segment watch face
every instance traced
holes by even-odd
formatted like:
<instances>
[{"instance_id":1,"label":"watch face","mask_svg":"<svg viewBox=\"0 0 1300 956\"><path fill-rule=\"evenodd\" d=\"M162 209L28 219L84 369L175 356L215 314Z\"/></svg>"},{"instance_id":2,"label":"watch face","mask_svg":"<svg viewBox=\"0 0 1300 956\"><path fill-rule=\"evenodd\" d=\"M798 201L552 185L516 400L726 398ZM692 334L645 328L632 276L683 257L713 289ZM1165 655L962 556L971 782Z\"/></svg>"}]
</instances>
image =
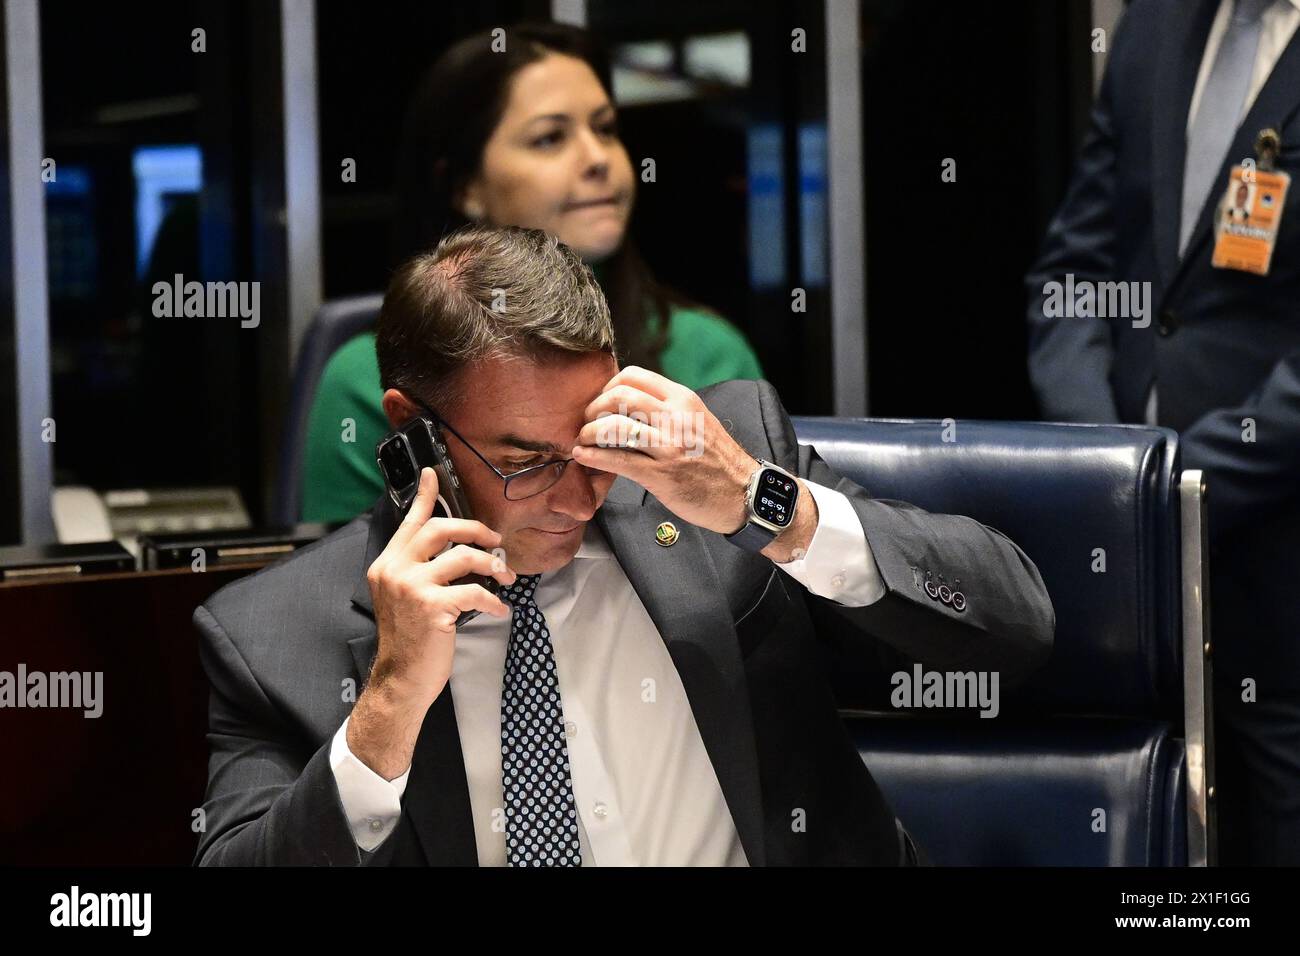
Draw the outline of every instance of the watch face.
<instances>
[{"instance_id":1,"label":"watch face","mask_svg":"<svg viewBox=\"0 0 1300 956\"><path fill-rule=\"evenodd\" d=\"M790 478L780 472L770 469L764 469L760 476L753 496L753 510L758 517L779 527L785 528L791 520L798 491L796 483Z\"/></svg>"}]
</instances>

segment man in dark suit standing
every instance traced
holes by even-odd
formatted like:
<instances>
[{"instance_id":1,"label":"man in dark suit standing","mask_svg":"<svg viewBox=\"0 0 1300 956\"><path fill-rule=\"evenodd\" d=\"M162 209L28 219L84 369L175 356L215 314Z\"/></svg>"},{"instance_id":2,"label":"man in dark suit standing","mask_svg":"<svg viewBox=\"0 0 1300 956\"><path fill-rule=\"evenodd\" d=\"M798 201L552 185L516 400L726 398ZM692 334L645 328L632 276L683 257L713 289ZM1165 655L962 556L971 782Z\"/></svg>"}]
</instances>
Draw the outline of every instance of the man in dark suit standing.
<instances>
[{"instance_id":1,"label":"man in dark suit standing","mask_svg":"<svg viewBox=\"0 0 1300 956\"><path fill-rule=\"evenodd\" d=\"M1300 0L1134 0L1119 27L1076 174L1047 235L1040 259L1028 275L1031 375L1045 418L1063 421L1156 423L1179 430L1183 467L1206 472L1209 515L1212 629L1216 680L1218 811L1222 863L1300 863L1300 590L1292 583L1300 571L1300 193L1267 188L1262 199L1281 214L1267 270L1234 268L1217 255L1221 201L1254 175L1300 173ZM1067 279L1075 287L1146 283L1148 312L1118 315L1085 309L1065 316L1047 307L1046 286Z\"/></svg>"},{"instance_id":2,"label":"man in dark suit standing","mask_svg":"<svg viewBox=\"0 0 1300 956\"><path fill-rule=\"evenodd\" d=\"M194 613L211 688L210 777L197 861L204 864L736 865L909 863L917 856L841 724L815 645L817 625L853 635L863 658L895 671L911 666L998 671L1004 686L1024 679L1050 653L1054 613L1036 568L1010 540L972 520L872 498L799 443L776 394L765 382L727 382L696 393L646 369L617 367L608 309L592 273L573 252L538 230L473 228L456 233L394 274L376 331L385 409L394 426L422 413L443 423L447 449L476 520L432 517L436 475L428 468L404 519L391 500L280 564L224 588ZM932 575L963 584L932 598L922 584ZM501 593L458 580L470 573L496 578Z\"/></svg>"}]
</instances>

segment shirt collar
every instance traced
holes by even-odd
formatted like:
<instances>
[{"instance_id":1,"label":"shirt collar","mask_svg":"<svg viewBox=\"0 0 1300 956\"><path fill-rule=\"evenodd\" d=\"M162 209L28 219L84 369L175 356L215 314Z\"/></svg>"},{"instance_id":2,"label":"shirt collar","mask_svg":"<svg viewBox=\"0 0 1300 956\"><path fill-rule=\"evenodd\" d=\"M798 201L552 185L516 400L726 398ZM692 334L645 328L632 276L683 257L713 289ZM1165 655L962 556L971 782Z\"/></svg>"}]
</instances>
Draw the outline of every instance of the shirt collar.
<instances>
[{"instance_id":1,"label":"shirt collar","mask_svg":"<svg viewBox=\"0 0 1300 956\"><path fill-rule=\"evenodd\" d=\"M579 547L574 556L575 559L584 558L594 558L599 559L612 557L612 552L595 520L589 520L584 530L584 535Z\"/></svg>"}]
</instances>

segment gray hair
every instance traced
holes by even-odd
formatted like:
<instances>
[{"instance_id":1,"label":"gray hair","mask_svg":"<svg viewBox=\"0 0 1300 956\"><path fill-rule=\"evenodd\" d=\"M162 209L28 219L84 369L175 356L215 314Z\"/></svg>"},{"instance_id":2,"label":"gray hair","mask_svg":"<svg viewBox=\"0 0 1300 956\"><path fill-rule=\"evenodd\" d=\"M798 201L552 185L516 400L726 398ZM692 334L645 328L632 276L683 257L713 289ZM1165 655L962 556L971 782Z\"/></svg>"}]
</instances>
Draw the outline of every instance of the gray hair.
<instances>
[{"instance_id":1,"label":"gray hair","mask_svg":"<svg viewBox=\"0 0 1300 956\"><path fill-rule=\"evenodd\" d=\"M376 348L382 388L395 388L422 400L441 413L461 398L457 377L466 364L492 357L521 357L538 360L564 353L604 352L617 356L608 304L592 271L573 251L543 230L475 225L447 234L434 250L416 256L398 267L387 289L376 330Z\"/></svg>"}]
</instances>

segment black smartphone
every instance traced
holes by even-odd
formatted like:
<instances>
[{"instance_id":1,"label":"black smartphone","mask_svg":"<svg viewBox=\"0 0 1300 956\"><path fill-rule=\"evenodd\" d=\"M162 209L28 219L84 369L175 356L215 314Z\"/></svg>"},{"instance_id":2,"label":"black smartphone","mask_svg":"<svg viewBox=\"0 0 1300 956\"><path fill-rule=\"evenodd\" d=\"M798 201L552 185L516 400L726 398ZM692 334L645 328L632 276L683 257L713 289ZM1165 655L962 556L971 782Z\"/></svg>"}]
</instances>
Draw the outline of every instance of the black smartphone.
<instances>
[{"instance_id":1,"label":"black smartphone","mask_svg":"<svg viewBox=\"0 0 1300 956\"><path fill-rule=\"evenodd\" d=\"M399 513L404 516L409 509L418 491L419 475L424 467L432 467L437 478L438 494L432 516L469 519L473 517L438 423L420 414L411 419L380 441L376 447L377 462L389 495ZM470 574L456 580L453 584L479 584L494 595L500 590L500 582L490 576ZM461 613L456 622L457 628L478 615L477 609Z\"/></svg>"}]
</instances>

